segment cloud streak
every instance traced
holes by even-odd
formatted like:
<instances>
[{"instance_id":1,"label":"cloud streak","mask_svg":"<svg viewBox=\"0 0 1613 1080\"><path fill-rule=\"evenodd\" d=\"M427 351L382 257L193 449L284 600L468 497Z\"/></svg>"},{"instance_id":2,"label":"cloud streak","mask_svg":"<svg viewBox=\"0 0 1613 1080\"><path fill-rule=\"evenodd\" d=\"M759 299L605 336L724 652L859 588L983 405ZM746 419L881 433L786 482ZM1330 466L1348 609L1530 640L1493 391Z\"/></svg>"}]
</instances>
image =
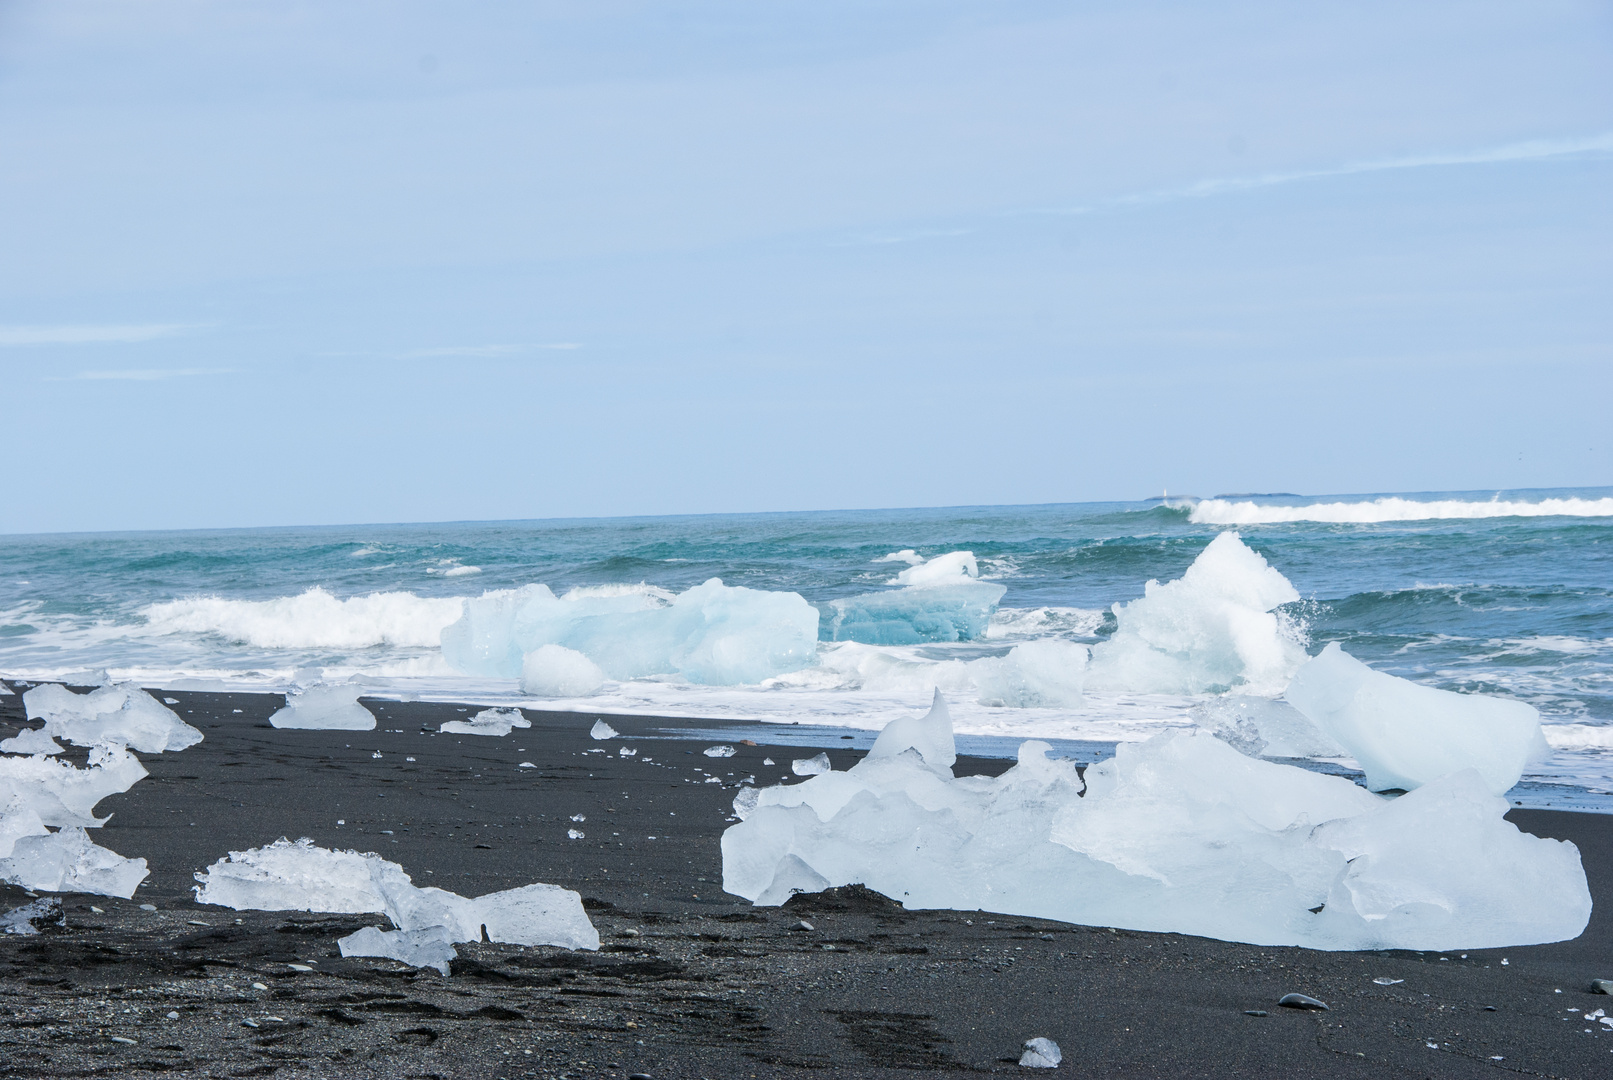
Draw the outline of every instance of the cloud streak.
<instances>
[{"instance_id":1,"label":"cloud streak","mask_svg":"<svg viewBox=\"0 0 1613 1080\"><path fill-rule=\"evenodd\" d=\"M48 381L156 381L195 376L219 375L232 373L237 369L225 368L183 368L179 369L125 369L86 371L60 379L54 379Z\"/></svg>"},{"instance_id":2,"label":"cloud streak","mask_svg":"<svg viewBox=\"0 0 1613 1080\"><path fill-rule=\"evenodd\" d=\"M563 343L537 344L499 344L450 346L416 350L398 354L402 358L469 357L494 357L514 355L541 350L573 350L581 347L580 343Z\"/></svg>"},{"instance_id":3,"label":"cloud streak","mask_svg":"<svg viewBox=\"0 0 1613 1080\"><path fill-rule=\"evenodd\" d=\"M47 326L0 326L0 347L125 343L137 343L175 336L206 327L213 324L164 324L65 325Z\"/></svg>"}]
</instances>

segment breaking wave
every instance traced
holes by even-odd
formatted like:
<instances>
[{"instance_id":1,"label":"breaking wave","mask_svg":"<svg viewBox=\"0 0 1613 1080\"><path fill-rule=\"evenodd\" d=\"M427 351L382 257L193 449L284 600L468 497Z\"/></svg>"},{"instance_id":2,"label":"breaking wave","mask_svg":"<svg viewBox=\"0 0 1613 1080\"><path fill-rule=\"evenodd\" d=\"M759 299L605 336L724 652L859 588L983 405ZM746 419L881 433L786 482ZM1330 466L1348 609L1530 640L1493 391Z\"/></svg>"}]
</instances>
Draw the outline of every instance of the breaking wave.
<instances>
[{"instance_id":1,"label":"breaking wave","mask_svg":"<svg viewBox=\"0 0 1613 1080\"><path fill-rule=\"evenodd\" d=\"M381 592L340 600L316 586L298 595L267 600L238 600L213 597L190 598L153 604L142 610L150 630L157 633L215 634L230 641L266 648L362 648L381 645L437 647L444 628L462 617L465 602L460 598L425 598L406 591Z\"/></svg>"},{"instance_id":2,"label":"breaking wave","mask_svg":"<svg viewBox=\"0 0 1613 1080\"><path fill-rule=\"evenodd\" d=\"M1398 497L1385 497L1369 501L1319 503L1302 506L1272 505L1221 499L1205 499L1194 506L1188 519L1195 524L1228 525L1274 524L1296 522L1339 523L1371 523L1428 520L1558 516L1577 517L1613 517L1613 497L1590 499L1572 497L1523 501L1415 500Z\"/></svg>"}]
</instances>

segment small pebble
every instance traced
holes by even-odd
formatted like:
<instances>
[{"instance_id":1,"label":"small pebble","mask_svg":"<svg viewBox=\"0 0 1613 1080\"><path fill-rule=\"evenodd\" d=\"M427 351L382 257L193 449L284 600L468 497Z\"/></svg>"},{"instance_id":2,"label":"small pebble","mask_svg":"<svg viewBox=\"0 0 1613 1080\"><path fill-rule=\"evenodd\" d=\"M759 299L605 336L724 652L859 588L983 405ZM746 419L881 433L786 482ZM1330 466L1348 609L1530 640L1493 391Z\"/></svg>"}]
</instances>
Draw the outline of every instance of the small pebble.
<instances>
[{"instance_id":1,"label":"small pebble","mask_svg":"<svg viewBox=\"0 0 1613 1080\"><path fill-rule=\"evenodd\" d=\"M645 1073L634 1073L629 1075L628 1080L652 1080L651 1074Z\"/></svg>"},{"instance_id":2,"label":"small pebble","mask_svg":"<svg viewBox=\"0 0 1613 1080\"><path fill-rule=\"evenodd\" d=\"M1245 1010L1244 1015L1255 1017L1266 1017L1269 1015L1267 1011L1263 1010Z\"/></svg>"},{"instance_id":3,"label":"small pebble","mask_svg":"<svg viewBox=\"0 0 1613 1080\"><path fill-rule=\"evenodd\" d=\"M158 909L154 904L142 904L138 906L141 911L154 912Z\"/></svg>"},{"instance_id":4,"label":"small pebble","mask_svg":"<svg viewBox=\"0 0 1613 1080\"><path fill-rule=\"evenodd\" d=\"M255 982L251 984L253 989L262 990L267 990L268 988L266 985L260 982Z\"/></svg>"},{"instance_id":5,"label":"small pebble","mask_svg":"<svg viewBox=\"0 0 1613 1080\"><path fill-rule=\"evenodd\" d=\"M171 1011L166 1014L166 1018L170 1020L175 1020L179 1019L180 1015L177 1011Z\"/></svg>"},{"instance_id":6,"label":"small pebble","mask_svg":"<svg viewBox=\"0 0 1613 1080\"><path fill-rule=\"evenodd\" d=\"M1325 1003L1307 995L1291 993L1279 998L1278 1005L1283 1007L1306 1010L1328 1011L1330 1007Z\"/></svg>"},{"instance_id":7,"label":"small pebble","mask_svg":"<svg viewBox=\"0 0 1613 1080\"><path fill-rule=\"evenodd\" d=\"M636 929L629 928L622 932L624 936L631 937L636 937L640 936L640 932Z\"/></svg>"},{"instance_id":8,"label":"small pebble","mask_svg":"<svg viewBox=\"0 0 1613 1080\"><path fill-rule=\"evenodd\" d=\"M805 920L798 921L798 928L803 930L810 931L816 930L815 929L814 925Z\"/></svg>"},{"instance_id":9,"label":"small pebble","mask_svg":"<svg viewBox=\"0 0 1613 1080\"><path fill-rule=\"evenodd\" d=\"M258 1028L260 1027L259 1023L255 1020L248 1018L241 1021L241 1026L252 1028Z\"/></svg>"},{"instance_id":10,"label":"small pebble","mask_svg":"<svg viewBox=\"0 0 1613 1080\"><path fill-rule=\"evenodd\" d=\"M305 964L291 963L287 965L291 970L302 972L312 972L314 968Z\"/></svg>"},{"instance_id":11,"label":"small pebble","mask_svg":"<svg viewBox=\"0 0 1613 1080\"><path fill-rule=\"evenodd\" d=\"M110 1041L130 1045L135 1045L137 1040L121 1036L112 1036Z\"/></svg>"}]
</instances>

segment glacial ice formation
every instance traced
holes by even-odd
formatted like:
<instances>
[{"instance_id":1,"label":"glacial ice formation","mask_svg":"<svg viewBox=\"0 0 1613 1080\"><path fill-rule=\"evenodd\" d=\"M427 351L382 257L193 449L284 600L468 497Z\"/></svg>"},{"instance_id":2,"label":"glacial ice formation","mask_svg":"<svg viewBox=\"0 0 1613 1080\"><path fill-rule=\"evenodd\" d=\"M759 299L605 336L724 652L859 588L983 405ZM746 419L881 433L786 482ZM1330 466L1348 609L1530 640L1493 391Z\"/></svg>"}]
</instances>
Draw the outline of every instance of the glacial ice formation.
<instances>
[{"instance_id":1,"label":"glacial ice formation","mask_svg":"<svg viewBox=\"0 0 1613 1080\"><path fill-rule=\"evenodd\" d=\"M94 806L108 796L126 791L149 773L137 758L122 747L104 744L90 748L86 768L80 769L68 762L40 755L0 757L0 803L8 803L15 796L32 807L44 824L57 827L99 827L106 819L94 818Z\"/></svg>"},{"instance_id":2,"label":"glacial ice formation","mask_svg":"<svg viewBox=\"0 0 1613 1080\"><path fill-rule=\"evenodd\" d=\"M861 882L913 908L977 909L1073 922L1334 950L1479 948L1553 941L1577 936L1589 921L1590 897L1575 846L1522 833L1502 816L1508 808L1471 769L1453 773L1395 800L1378 797L1345 779L1244 756L1210 734L1177 731L1118 748L1115 757L1079 773L1074 763L1049 757L1047 743L1022 744L1017 764L1000 777L953 777L942 729L950 729L941 706L924 719L881 734L887 742L851 769L761 790L734 811L744 819L722 835L724 890L760 903L781 903L792 892Z\"/></svg>"},{"instance_id":3,"label":"glacial ice formation","mask_svg":"<svg viewBox=\"0 0 1613 1080\"><path fill-rule=\"evenodd\" d=\"M287 705L270 716L272 727L283 729L345 730L373 730L377 723L374 715L357 701L365 687L358 682L330 683L319 682L288 694Z\"/></svg>"},{"instance_id":4,"label":"glacial ice formation","mask_svg":"<svg viewBox=\"0 0 1613 1080\"><path fill-rule=\"evenodd\" d=\"M516 728L526 729L531 727L530 721L526 720L519 709L487 709L478 713L468 721L447 721L440 725L439 731L446 733L504 737Z\"/></svg>"},{"instance_id":5,"label":"glacial ice formation","mask_svg":"<svg viewBox=\"0 0 1613 1080\"><path fill-rule=\"evenodd\" d=\"M1219 534L1178 579L1167 583L1147 582L1144 597L1112 607L1118 626L1110 638L1094 646L1086 675L1086 687L1160 693L1192 694L1231 689L1276 695L1306 658L1301 634L1272 609L1301 599L1291 584L1261 556L1244 545L1235 532Z\"/></svg>"},{"instance_id":6,"label":"glacial ice formation","mask_svg":"<svg viewBox=\"0 0 1613 1080\"><path fill-rule=\"evenodd\" d=\"M445 976L450 974L449 962L458 956L445 928L438 926L416 931L386 931L370 926L338 940L339 953L344 957L378 957L390 959L416 967L432 967Z\"/></svg>"},{"instance_id":7,"label":"glacial ice formation","mask_svg":"<svg viewBox=\"0 0 1613 1080\"><path fill-rule=\"evenodd\" d=\"M0 742L0 753L32 755L36 754L50 756L62 753L64 748L55 742L54 738L43 729L23 728L16 735Z\"/></svg>"},{"instance_id":8,"label":"glacial ice formation","mask_svg":"<svg viewBox=\"0 0 1613 1080\"><path fill-rule=\"evenodd\" d=\"M270 845L245 851L233 851L196 876L198 902L239 909L385 914L399 931L409 934L440 928L447 943L487 940L522 945L554 945L572 949L598 949L599 937L582 907L580 894L553 885L535 884L469 898L435 887L417 888L402 867L375 854L319 848L306 838L293 842L283 838ZM390 949L403 939L388 939Z\"/></svg>"},{"instance_id":9,"label":"glacial ice formation","mask_svg":"<svg viewBox=\"0 0 1613 1080\"><path fill-rule=\"evenodd\" d=\"M82 747L105 743L127 746L144 754L183 750L204 740L201 732L182 721L178 715L134 684L104 685L86 695L76 694L58 683L38 685L22 695L27 718L45 720L44 733Z\"/></svg>"},{"instance_id":10,"label":"glacial ice formation","mask_svg":"<svg viewBox=\"0 0 1613 1080\"><path fill-rule=\"evenodd\" d=\"M1412 789L1460 769L1475 769L1493 794L1502 795L1517 783L1526 765L1549 755L1536 708L1515 700L1439 690L1376 671L1353 658L1334 641L1295 673L1284 698L1357 759L1372 790Z\"/></svg>"},{"instance_id":11,"label":"glacial ice formation","mask_svg":"<svg viewBox=\"0 0 1613 1080\"><path fill-rule=\"evenodd\" d=\"M1246 695L1219 695L1200 702L1190 713L1200 729L1209 732L1247 755L1268 758L1344 758L1349 752L1301 712L1283 700Z\"/></svg>"},{"instance_id":12,"label":"glacial ice formation","mask_svg":"<svg viewBox=\"0 0 1613 1080\"><path fill-rule=\"evenodd\" d=\"M545 645L560 645L583 655L612 680L674 673L696 684L727 685L755 683L815 662L819 612L797 594L727 586L716 577L673 597L657 589L576 589L558 598L544 584L491 593L465 602L463 617L442 632L441 641L446 662L464 673L520 678L525 656Z\"/></svg>"},{"instance_id":13,"label":"glacial ice formation","mask_svg":"<svg viewBox=\"0 0 1613 1080\"><path fill-rule=\"evenodd\" d=\"M90 841L83 828L71 827L52 833L16 837L9 856L0 859L0 880L38 891L88 893L129 898L149 873L145 859L127 859Z\"/></svg>"},{"instance_id":14,"label":"glacial ice formation","mask_svg":"<svg viewBox=\"0 0 1613 1080\"><path fill-rule=\"evenodd\" d=\"M990 619L1007 588L1003 585L952 575L944 583L913 585L898 589L835 599L824 605L827 617L821 631L825 641L853 641L875 645L905 645L972 640L984 637Z\"/></svg>"},{"instance_id":15,"label":"glacial ice formation","mask_svg":"<svg viewBox=\"0 0 1613 1080\"><path fill-rule=\"evenodd\" d=\"M592 696L601 689L606 680L605 672L582 652L560 645L546 644L525 654L522 660L520 685L524 693L542 697L567 698Z\"/></svg>"},{"instance_id":16,"label":"glacial ice formation","mask_svg":"<svg viewBox=\"0 0 1613 1080\"><path fill-rule=\"evenodd\" d=\"M988 657L968 662L967 666L976 683L977 699L980 704L1010 707L1056 707L1077 708L1082 705L1085 670L1089 653L1085 646L1055 639L1042 639L1015 645L1004 657Z\"/></svg>"}]
</instances>

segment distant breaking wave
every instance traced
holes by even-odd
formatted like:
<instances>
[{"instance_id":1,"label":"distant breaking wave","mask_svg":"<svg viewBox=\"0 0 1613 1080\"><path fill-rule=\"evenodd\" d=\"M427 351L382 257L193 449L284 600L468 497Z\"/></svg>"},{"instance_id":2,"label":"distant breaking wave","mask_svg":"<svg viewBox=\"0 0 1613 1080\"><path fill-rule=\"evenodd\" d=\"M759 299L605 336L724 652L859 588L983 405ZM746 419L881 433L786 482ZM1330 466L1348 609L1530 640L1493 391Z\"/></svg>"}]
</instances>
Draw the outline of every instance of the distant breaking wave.
<instances>
[{"instance_id":1,"label":"distant breaking wave","mask_svg":"<svg viewBox=\"0 0 1613 1080\"><path fill-rule=\"evenodd\" d=\"M1419 501L1397 497L1385 497L1370 501L1321 503L1304 506L1263 505L1248 501L1205 499L1192 508L1189 520L1195 524L1246 525L1300 522L1339 523L1366 523L1450 519L1558 516L1583 517L1613 517L1613 496L1598 499L1550 498L1534 502L1490 500L1481 502L1458 500Z\"/></svg>"}]
</instances>

